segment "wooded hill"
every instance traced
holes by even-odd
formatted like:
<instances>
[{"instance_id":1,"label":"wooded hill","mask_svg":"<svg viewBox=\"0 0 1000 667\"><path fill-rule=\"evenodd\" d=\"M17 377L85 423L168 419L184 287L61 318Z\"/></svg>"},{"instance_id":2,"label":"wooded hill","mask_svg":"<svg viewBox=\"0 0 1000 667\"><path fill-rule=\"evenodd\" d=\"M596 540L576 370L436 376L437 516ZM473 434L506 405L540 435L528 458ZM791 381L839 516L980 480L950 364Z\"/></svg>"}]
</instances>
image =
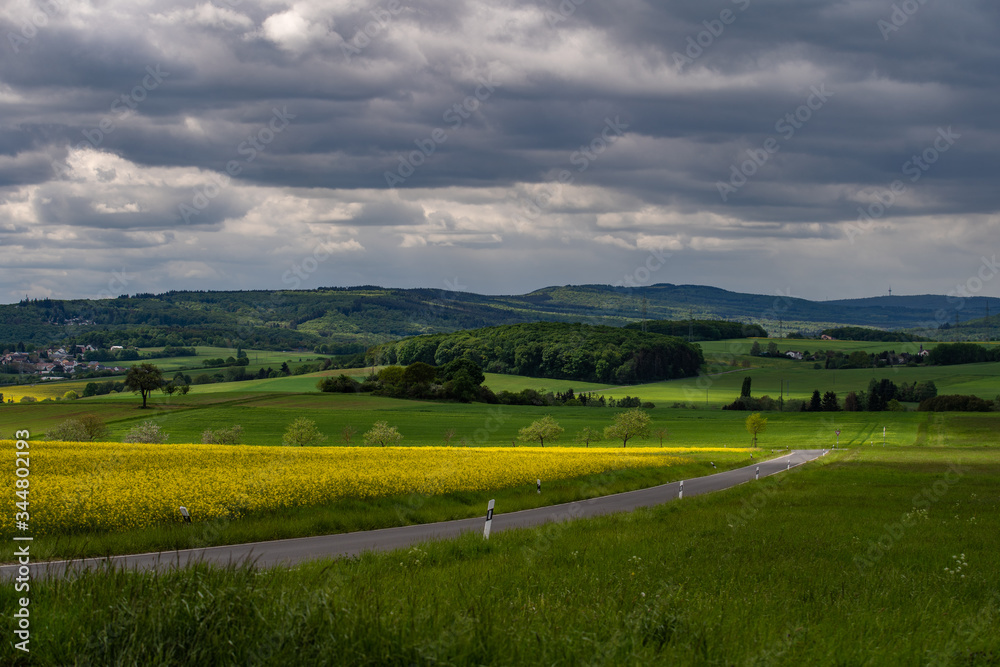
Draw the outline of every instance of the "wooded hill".
<instances>
[{"instance_id":1,"label":"wooded hill","mask_svg":"<svg viewBox=\"0 0 1000 667\"><path fill-rule=\"evenodd\" d=\"M1000 313L1000 299L973 297L956 302L945 296L896 296L820 303L792 297L740 294L712 287L660 284L633 288L598 285L551 287L520 296L494 296L434 289L394 289L369 286L293 291L166 292L97 300L25 300L16 304L0 305L0 348L12 350L15 345L90 344L104 349L113 344L149 347L206 345L266 349L304 348L327 354L359 353L378 343L419 334L449 332L496 325L544 321L621 326L646 320L669 320L682 322L665 330L687 337L691 320L730 320L762 325L773 333L796 331L815 333L834 326L863 326L890 329L945 326L941 331L954 339L963 336L964 323L987 312ZM983 320L982 334L990 338L989 320ZM955 327L956 316L963 326Z\"/></svg>"},{"instance_id":2,"label":"wooded hill","mask_svg":"<svg viewBox=\"0 0 1000 667\"><path fill-rule=\"evenodd\" d=\"M446 334L426 335L377 346L368 353L370 361L377 364L397 364L404 367L417 361L439 367L456 359L469 359L488 372L617 384L630 384L652 382L696 375L704 359L699 347L675 337L623 328L580 324L543 322L492 327Z\"/></svg>"}]
</instances>

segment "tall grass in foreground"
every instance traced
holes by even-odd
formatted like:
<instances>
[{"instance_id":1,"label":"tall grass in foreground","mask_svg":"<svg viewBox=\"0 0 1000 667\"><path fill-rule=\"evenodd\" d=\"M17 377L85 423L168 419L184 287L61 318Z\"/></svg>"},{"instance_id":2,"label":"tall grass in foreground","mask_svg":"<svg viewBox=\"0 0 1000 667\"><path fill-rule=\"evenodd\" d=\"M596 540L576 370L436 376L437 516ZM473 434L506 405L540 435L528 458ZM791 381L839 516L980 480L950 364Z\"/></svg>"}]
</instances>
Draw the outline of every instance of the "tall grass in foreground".
<instances>
[{"instance_id":1,"label":"tall grass in foreground","mask_svg":"<svg viewBox=\"0 0 1000 667\"><path fill-rule=\"evenodd\" d=\"M1000 463L990 450L922 449L843 453L789 474L635 513L494 535L487 543L478 534L392 553L260 573L248 568L200 568L164 575L112 572L32 585L33 621L32 664L326 665L531 664L985 665L1000 662L1000 502L997 497ZM3 608L12 609L15 595L9 585L0 590ZM22 658L6 644L0 659L7 664Z\"/></svg>"}]
</instances>

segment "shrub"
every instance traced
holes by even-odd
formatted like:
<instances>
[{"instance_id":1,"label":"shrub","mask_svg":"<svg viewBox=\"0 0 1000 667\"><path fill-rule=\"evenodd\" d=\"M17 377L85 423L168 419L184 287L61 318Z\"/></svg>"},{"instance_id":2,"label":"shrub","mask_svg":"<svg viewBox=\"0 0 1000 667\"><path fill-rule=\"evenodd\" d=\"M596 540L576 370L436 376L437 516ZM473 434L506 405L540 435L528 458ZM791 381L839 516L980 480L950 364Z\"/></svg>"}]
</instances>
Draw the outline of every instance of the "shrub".
<instances>
[{"instance_id":1,"label":"shrub","mask_svg":"<svg viewBox=\"0 0 1000 667\"><path fill-rule=\"evenodd\" d=\"M79 395L73 390L68 390L63 396L64 399L69 400L75 400L79 398Z\"/></svg>"},{"instance_id":2,"label":"shrub","mask_svg":"<svg viewBox=\"0 0 1000 667\"><path fill-rule=\"evenodd\" d=\"M37 400L34 396L22 396L19 402L22 403L33 403L37 402Z\"/></svg>"},{"instance_id":3,"label":"shrub","mask_svg":"<svg viewBox=\"0 0 1000 667\"><path fill-rule=\"evenodd\" d=\"M161 444L166 442L169 434L163 433L159 425L155 424L151 421L144 421L130 430L124 437L124 442L129 443L144 443Z\"/></svg>"},{"instance_id":4,"label":"shrub","mask_svg":"<svg viewBox=\"0 0 1000 667\"><path fill-rule=\"evenodd\" d=\"M73 442L87 441L82 426L78 419L71 419L63 422L57 426L46 432L46 439L49 440Z\"/></svg>"},{"instance_id":5,"label":"shrub","mask_svg":"<svg viewBox=\"0 0 1000 667\"><path fill-rule=\"evenodd\" d=\"M202 433L202 444L240 444L242 440L243 430L241 426L237 424L228 428L224 428L214 431L207 429Z\"/></svg>"}]
</instances>

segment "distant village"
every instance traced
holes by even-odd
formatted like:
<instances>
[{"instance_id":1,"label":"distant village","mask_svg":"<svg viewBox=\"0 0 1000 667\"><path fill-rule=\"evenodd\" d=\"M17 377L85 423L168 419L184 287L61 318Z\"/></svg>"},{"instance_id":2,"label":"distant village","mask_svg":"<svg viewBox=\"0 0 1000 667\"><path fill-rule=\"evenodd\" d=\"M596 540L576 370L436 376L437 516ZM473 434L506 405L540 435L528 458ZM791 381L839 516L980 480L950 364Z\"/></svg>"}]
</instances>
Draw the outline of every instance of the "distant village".
<instances>
[{"instance_id":1,"label":"distant village","mask_svg":"<svg viewBox=\"0 0 1000 667\"><path fill-rule=\"evenodd\" d=\"M13 374L39 375L43 381L62 380L76 373L108 371L114 373L123 373L127 371L126 367L108 366L96 361L85 361L83 356L89 352L97 352L98 349L90 345L78 345L33 352L8 352L0 356L0 362L5 372ZM124 350L124 346L116 345L109 348L112 354Z\"/></svg>"}]
</instances>

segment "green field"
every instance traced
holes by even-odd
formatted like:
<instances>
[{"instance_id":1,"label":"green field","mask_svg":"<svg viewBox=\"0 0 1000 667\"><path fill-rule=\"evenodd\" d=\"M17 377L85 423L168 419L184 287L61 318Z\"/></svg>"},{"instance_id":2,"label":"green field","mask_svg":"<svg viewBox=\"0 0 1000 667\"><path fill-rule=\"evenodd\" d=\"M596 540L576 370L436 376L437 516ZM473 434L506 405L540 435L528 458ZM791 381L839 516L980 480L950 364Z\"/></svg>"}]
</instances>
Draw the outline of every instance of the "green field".
<instances>
[{"instance_id":1,"label":"green field","mask_svg":"<svg viewBox=\"0 0 1000 667\"><path fill-rule=\"evenodd\" d=\"M344 373L361 378L371 369L349 369L297 376L193 386L187 396L152 393L149 410L138 410L139 397L128 392L74 400L0 406L0 437L26 427L37 437L66 419L95 413L109 422L112 439L118 439L139 422L153 419L169 434L169 442L200 442L203 430L241 424L248 444L277 444L290 421L305 414L328 436L327 444L338 444L346 425L363 432L380 419L398 427L408 445L444 445L446 433L453 432L452 444L508 445L519 429L545 414L550 414L566 429L560 443L569 444L584 427L600 429L609 424L616 411L608 408L508 406L401 400L365 395L324 394L315 390L319 377ZM836 392L843 399L847 392L864 390L872 378L888 378L897 384L934 380L939 394L968 393L991 399L1000 394L1000 364L837 370L814 370L809 363L773 359L779 366L736 370L694 378L626 387L612 387L562 380L488 374L485 384L497 391L531 388L541 391L586 391L609 397L637 396L656 405L650 412L656 428L667 428L666 442L679 446L746 446L748 437L741 424L746 414L719 410L738 396L744 377L752 378L752 395L808 400L813 390ZM999 414L970 415L915 413L774 413L769 413L770 425L761 442L763 446L784 447L829 446L835 443L834 430L841 429L841 444L853 445L880 439L883 426L887 429L887 442L898 445L993 442ZM645 444L659 444L659 438L649 438Z\"/></svg>"},{"instance_id":2,"label":"green field","mask_svg":"<svg viewBox=\"0 0 1000 667\"><path fill-rule=\"evenodd\" d=\"M696 406L716 408L732 402L739 395L743 377L752 377L752 396L768 395L776 399L783 394L785 399L807 400L814 390L835 392L841 400L850 391L866 390L871 379L887 378L898 384L933 380L940 394L973 394L992 401L1000 392L1000 364L990 363L949 366L907 367L867 369L813 370L811 363L788 360L768 368L756 368L725 371L694 379L686 379L622 388L611 393L618 395L629 393L658 404L681 402Z\"/></svg>"},{"instance_id":3,"label":"green field","mask_svg":"<svg viewBox=\"0 0 1000 667\"><path fill-rule=\"evenodd\" d=\"M197 568L174 574L99 573L56 582L32 581L32 664L210 664L303 665L520 664L875 665L992 665L1000 659L1000 501L996 498L1000 468L995 449L949 447L858 449L832 455L789 474L629 514L496 534L486 543L479 534L394 552L257 573L249 568ZM30 664L7 641L0 649L4 664ZM15 608L16 592L4 585L0 598L5 609ZM13 619L5 613L4 630L10 637Z\"/></svg>"}]
</instances>

